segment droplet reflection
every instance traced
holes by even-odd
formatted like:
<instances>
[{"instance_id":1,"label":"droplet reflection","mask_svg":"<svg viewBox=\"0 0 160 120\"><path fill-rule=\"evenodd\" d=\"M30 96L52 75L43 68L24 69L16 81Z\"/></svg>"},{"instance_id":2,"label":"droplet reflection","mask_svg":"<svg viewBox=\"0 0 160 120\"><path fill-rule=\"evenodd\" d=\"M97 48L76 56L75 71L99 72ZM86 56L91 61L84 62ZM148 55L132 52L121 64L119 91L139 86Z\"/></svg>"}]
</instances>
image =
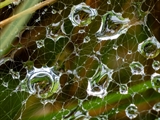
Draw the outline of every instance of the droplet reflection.
<instances>
[{"instance_id":1,"label":"droplet reflection","mask_svg":"<svg viewBox=\"0 0 160 120\"><path fill-rule=\"evenodd\" d=\"M159 53L160 44L155 37L149 37L149 38L138 45L138 50L140 54L149 59L151 59L157 57Z\"/></svg>"},{"instance_id":2,"label":"droplet reflection","mask_svg":"<svg viewBox=\"0 0 160 120\"><path fill-rule=\"evenodd\" d=\"M154 73L151 77L151 82L153 89L159 93L160 93L160 74L156 73Z\"/></svg>"},{"instance_id":3,"label":"droplet reflection","mask_svg":"<svg viewBox=\"0 0 160 120\"><path fill-rule=\"evenodd\" d=\"M126 116L131 119L132 119L136 118L138 114L138 110L136 105L134 104L130 104L125 110Z\"/></svg>"},{"instance_id":4,"label":"droplet reflection","mask_svg":"<svg viewBox=\"0 0 160 120\"><path fill-rule=\"evenodd\" d=\"M153 69L157 71L158 70L160 69L160 62L158 61L153 61L152 66Z\"/></svg>"},{"instance_id":5,"label":"droplet reflection","mask_svg":"<svg viewBox=\"0 0 160 120\"><path fill-rule=\"evenodd\" d=\"M144 66L139 62L133 61L129 66L133 75L143 75L144 73Z\"/></svg>"},{"instance_id":6,"label":"droplet reflection","mask_svg":"<svg viewBox=\"0 0 160 120\"><path fill-rule=\"evenodd\" d=\"M97 36L99 40L106 40L111 39L109 40L116 39L121 35L127 32L128 28L129 28L129 24L130 20L127 18L123 18L121 13L115 13L114 11L110 11L108 12L102 16L102 19L100 28L96 34L96 36Z\"/></svg>"},{"instance_id":7,"label":"droplet reflection","mask_svg":"<svg viewBox=\"0 0 160 120\"><path fill-rule=\"evenodd\" d=\"M160 112L160 102L159 102L155 104L152 109L158 112Z\"/></svg>"},{"instance_id":8,"label":"droplet reflection","mask_svg":"<svg viewBox=\"0 0 160 120\"><path fill-rule=\"evenodd\" d=\"M97 10L92 8L84 3L80 3L82 4L79 4L75 6L73 6L70 13L69 18L71 21L74 27L75 26L80 26L80 27L84 26L88 26L95 17L96 15L97 17Z\"/></svg>"},{"instance_id":9,"label":"droplet reflection","mask_svg":"<svg viewBox=\"0 0 160 120\"><path fill-rule=\"evenodd\" d=\"M38 98L46 98L51 97L49 96L53 95L53 93L57 92L57 91L59 88L59 84L58 77L51 69L47 68L43 68L37 69L35 68L34 70L28 73L27 78L28 81L27 82L30 95L31 94L36 94Z\"/></svg>"},{"instance_id":10,"label":"droplet reflection","mask_svg":"<svg viewBox=\"0 0 160 120\"><path fill-rule=\"evenodd\" d=\"M119 90L120 94L128 94L128 86L126 84L122 84L119 86Z\"/></svg>"}]
</instances>

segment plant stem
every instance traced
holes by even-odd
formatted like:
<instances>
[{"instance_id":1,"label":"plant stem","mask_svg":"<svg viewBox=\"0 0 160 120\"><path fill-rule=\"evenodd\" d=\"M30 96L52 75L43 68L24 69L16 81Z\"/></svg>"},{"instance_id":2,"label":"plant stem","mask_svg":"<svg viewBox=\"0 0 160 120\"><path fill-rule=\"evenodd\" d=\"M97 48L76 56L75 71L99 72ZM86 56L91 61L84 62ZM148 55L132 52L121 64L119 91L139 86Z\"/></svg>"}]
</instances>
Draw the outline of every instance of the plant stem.
<instances>
[{"instance_id":1,"label":"plant stem","mask_svg":"<svg viewBox=\"0 0 160 120\"><path fill-rule=\"evenodd\" d=\"M2 30L0 37L0 57L4 55L7 51L7 49L8 51L10 47L11 49L11 43L17 34L22 30L24 26L28 21L30 18L32 13L33 13L37 10L49 4L56 2L56 0L47 0L40 3L37 3L41 0L35 0L31 2L30 0L26 0L24 5L23 3L21 7L20 5L20 10L19 8L17 14L5 20L0 22L0 28L5 27L3 26L8 25L3 29ZM11 24L7 25L8 23L12 22ZM19 18L21 19L16 19ZM27 8L29 9L26 9ZM25 9L27 10L24 10Z\"/></svg>"},{"instance_id":2,"label":"plant stem","mask_svg":"<svg viewBox=\"0 0 160 120\"><path fill-rule=\"evenodd\" d=\"M46 0L46 1L39 3L32 7L27 9L28 10L25 10L11 17L0 22L0 27L2 27L9 23L10 22L18 18L20 18L20 17L25 15L34 13L35 11L51 3L56 2L56 0Z\"/></svg>"}]
</instances>

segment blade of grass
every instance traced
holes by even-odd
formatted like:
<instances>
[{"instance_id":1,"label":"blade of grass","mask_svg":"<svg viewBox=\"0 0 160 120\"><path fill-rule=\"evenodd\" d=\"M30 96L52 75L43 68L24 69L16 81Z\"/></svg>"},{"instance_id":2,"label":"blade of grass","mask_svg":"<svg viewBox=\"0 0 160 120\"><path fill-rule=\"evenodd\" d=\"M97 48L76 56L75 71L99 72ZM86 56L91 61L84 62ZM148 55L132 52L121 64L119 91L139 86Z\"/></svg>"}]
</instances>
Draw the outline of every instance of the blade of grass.
<instances>
[{"instance_id":1,"label":"blade of grass","mask_svg":"<svg viewBox=\"0 0 160 120\"><path fill-rule=\"evenodd\" d=\"M10 22L14 20L23 16L24 15L31 14L35 12L37 10L49 4L56 2L56 0L47 0L43 2L41 2L39 3L34 6L29 8L28 6L28 9L21 12L5 20L0 22L0 27L2 27L6 25ZM41 0L36 0L39 1ZM19 11L21 11L20 9Z\"/></svg>"},{"instance_id":2,"label":"blade of grass","mask_svg":"<svg viewBox=\"0 0 160 120\"><path fill-rule=\"evenodd\" d=\"M141 105L142 106L146 106L144 105L148 103L145 103L146 101L149 102L159 99L160 99L160 95L159 97L157 94L151 97L146 97L144 101L144 99L142 100L140 100L133 103L137 105L137 106ZM119 113L121 113L125 110L128 105L129 104L120 104L117 109L118 109ZM102 113L105 115L111 113L113 114L110 114L110 117L115 115L117 113L112 113L113 111L111 108L109 111ZM143 105L143 103L144 103L144 104Z\"/></svg>"},{"instance_id":3,"label":"blade of grass","mask_svg":"<svg viewBox=\"0 0 160 120\"><path fill-rule=\"evenodd\" d=\"M13 16L5 20L0 22L0 26L1 28L6 25L7 25L3 30L1 33L0 38L0 57L2 57L7 51L11 46L12 45L10 45L13 40L16 36L23 28L30 18L32 13L33 13L37 10L49 4L56 2L56 0L47 0L43 2L39 3L37 3L41 0L33 0L35 1L26 0L19 8L16 15ZM8 25L6 24L11 23Z\"/></svg>"},{"instance_id":4,"label":"blade of grass","mask_svg":"<svg viewBox=\"0 0 160 120\"><path fill-rule=\"evenodd\" d=\"M149 80L145 82L143 82L134 86L130 87L128 92L130 92L126 95L122 95L118 93L113 93L109 95L108 95L102 99L100 98L98 98L94 100L90 100L83 103L83 108L84 108L89 111L92 109L95 109L100 108L106 105L107 104L111 104L119 101L119 97L122 100L129 98L132 93L136 92L141 93L151 88L152 88L152 86L150 80ZM48 114L47 116L46 114L45 118L52 118L52 116L56 116L56 118L61 118L61 120L63 115L64 117L64 112L56 111L56 112ZM33 117L33 119L41 119L45 116L36 116L37 117ZM148 101L152 101L152 97L151 99L147 99ZM153 101L155 98L154 96ZM142 100L141 102L143 102ZM66 111L68 111L67 109Z\"/></svg>"},{"instance_id":5,"label":"blade of grass","mask_svg":"<svg viewBox=\"0 0 160 120\"><path fill-rule=\"evenodd\" d=\"M2 2L0 2L0 9L4 7L9 5L9 4L13 3L13 0L6 0Z\"/></svg>"},{"instance_id":6,"label":"blade of grass","mask_svg":"<svg viewBox=\"0 0 160 120\"><path fill-rule=\"evenodd\" d=\"M91 109L96 109L106 105L107 104L115 103L118 99L119 100L120 97L121 99L122 100L128 98L135 92L136 92L140 93L145 91L150 88L152 88L151 82L150 81L146 81L144 84L143 82L134 86L130 88L129 87L128 94L124 95L120 94L121 93L116 93L110 94L103 98L104 99L98 98L94 100L93 100L89 103L87 102L83 104L85 105L83 105L85 109L89 110ZM91 107L92 105L92 108Z\"/></svg>"}]
</instances>

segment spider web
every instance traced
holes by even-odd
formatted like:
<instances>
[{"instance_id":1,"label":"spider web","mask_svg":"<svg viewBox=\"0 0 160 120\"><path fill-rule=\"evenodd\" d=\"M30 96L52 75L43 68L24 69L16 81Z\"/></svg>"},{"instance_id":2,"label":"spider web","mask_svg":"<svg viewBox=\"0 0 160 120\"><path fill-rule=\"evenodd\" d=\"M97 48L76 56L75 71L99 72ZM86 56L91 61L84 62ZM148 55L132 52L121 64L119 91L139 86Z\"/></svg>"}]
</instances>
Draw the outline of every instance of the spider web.
<instances>
[{"instance_id":1,"label":"spider web","mask_svg":"<svg viewBox=\"0 0 160 120\"><path fill-rule=\"evenodd\" d=\"M18 32L11 43L7 44L12 46L5 55L1 56L0 63L0 115L0 119L7 120L17 119L22 120L58 119L77 120L124 120L128 119L145 120L160 120L160 58L159 54L160 50L160 36L159 32L160 20L159 0L91 0L60 0L55 3L36 11L20 32ZM10 5L0 10L0 21L2 21L10 16L14 15L15 9L25 1L21 1L18 5ZM0 30L5 30L5 27ZM0 41L2 41L1 36Z\"/></svg>"}]
</instances>

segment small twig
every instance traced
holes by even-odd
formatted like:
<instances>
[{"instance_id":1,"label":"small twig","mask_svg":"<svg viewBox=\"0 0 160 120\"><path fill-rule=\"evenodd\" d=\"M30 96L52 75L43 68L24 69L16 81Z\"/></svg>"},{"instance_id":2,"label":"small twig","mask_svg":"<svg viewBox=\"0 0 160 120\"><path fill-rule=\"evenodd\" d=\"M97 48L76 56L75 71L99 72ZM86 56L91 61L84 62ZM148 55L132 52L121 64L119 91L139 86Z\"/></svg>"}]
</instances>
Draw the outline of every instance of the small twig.
<instances>
[{"instance_id":1,"label":"small twig","mask_svg":"<svg viewBox=\"0 0 160 120\"><path fill-rule=\"evenodd\" d=\"M19 13L15 15L0 22L0 28L4 26L14 20L27 14L31 14L35 12L37 10L51 3L53 3L57 1L55 0L47 0L42 2L41 2L30 8Z\"/></svg>"}]
</instances>

